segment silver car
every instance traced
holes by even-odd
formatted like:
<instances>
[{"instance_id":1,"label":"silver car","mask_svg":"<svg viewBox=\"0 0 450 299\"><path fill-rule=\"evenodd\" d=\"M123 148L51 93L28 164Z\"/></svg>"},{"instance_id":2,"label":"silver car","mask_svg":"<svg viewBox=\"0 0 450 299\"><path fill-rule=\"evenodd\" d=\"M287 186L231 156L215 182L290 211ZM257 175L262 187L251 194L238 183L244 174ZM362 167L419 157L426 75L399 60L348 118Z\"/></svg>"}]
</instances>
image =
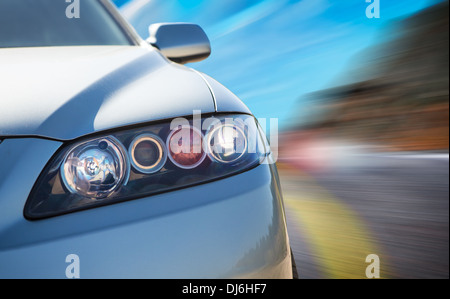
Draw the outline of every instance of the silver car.
<instances>
[{"instance_id":1,"label":"silver car","mask_svg":"<svg viewBox=\"0 0 450 299\"><path fill-rule=\"evenodd\" d=\"M268 143L257 121L245 105L233 94L213 79L183 65L209 57L210 42L200 26L184 23L166 23L149 26L149 40L143 41L107 0L0 0L0 278L291 278L297 274L292 260L278 176Z\"/></svg>"}]
</instances>

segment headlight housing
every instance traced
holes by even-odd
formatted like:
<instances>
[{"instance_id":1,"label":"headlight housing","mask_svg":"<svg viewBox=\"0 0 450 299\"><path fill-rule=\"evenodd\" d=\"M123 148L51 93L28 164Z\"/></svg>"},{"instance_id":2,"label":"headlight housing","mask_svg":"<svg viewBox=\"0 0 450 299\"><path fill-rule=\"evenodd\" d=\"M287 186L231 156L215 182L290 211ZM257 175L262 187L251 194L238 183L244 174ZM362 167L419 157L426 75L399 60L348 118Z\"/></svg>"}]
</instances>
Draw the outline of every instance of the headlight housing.
<instances>
[{"instance_id":1,"label":"headlight housing","mask_svg":"<svg viewBox=\"0 0 450 299\"><path fill-rule=\"evenodd\" d=\"M177 119L170 122L161 122L146 126L131 128L107 134L98 134L68 143L62 146L45 168L36 183L25 206L24 214L27 219L41 219L99 206L148 196L213 181L251 169L266 159L270 151L254 117L247 115L221 115L199 119Z\"/></svg>"}]
</instances>

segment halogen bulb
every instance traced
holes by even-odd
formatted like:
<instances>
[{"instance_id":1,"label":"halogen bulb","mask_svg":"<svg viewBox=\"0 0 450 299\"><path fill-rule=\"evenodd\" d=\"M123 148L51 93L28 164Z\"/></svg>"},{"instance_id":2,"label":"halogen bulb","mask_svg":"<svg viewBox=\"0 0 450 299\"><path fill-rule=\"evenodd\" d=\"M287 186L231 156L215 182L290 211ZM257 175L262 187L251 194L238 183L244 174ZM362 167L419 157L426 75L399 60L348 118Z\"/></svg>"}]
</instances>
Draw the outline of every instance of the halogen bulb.
<instances>
[{"instance_id":1,"label":"halogen bulb","mask_svg":"<svg viewBox=\"0 0 450 299\"><path fill-rule=\"evenodd\" d=\"M220 131L218 133L218 140L220 145L223 149L229 153L234 152L235 142L237 137L238 139L238 134L236 130L235 130L231 127L222 127Z\"/></svg>"},{"instance_id":2,"label":"halogen bulb","mask_svg":"<svg viewBox=\"0 0 450 299\"><path fill-rule=\"evenodd\" d=\"M85 170L89 175L94 176L98 174L100 169L100 167L97 159L91 157L85 160Z\"/></svg>"}]
</instances>

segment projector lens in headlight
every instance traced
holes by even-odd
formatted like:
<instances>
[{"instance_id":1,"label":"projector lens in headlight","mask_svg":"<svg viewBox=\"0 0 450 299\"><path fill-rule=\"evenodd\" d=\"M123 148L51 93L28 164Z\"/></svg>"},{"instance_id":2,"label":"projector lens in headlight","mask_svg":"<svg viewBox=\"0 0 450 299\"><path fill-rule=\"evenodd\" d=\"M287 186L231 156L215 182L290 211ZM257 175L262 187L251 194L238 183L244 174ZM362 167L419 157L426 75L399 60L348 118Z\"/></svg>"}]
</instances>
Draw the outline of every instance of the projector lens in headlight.
<instances>
[{"instance_id":1,"label":"projector lens in headlight","mask_svg":"<svg viewBox=\"0 0 450 299\"><path fill-rule=\"evenodd\" d=\"M203 149L203 136L201 132L197 129L193 127L180 126L172 131L168 138L168 145L169 157L172 162L173 163L180 168L185 169L191 169L196 167L204 161L206 154Z\"/></svg>"},{"instance_id":2,"label":"projector lens in headlight","mask_svg":"<svg viewBox=\"0 0 450 299\"><path fill-rule=\"evenodd\" d=\"M162 140L158 136L149 134L144 134L135 138L132 142L130 146L129 151L131 159L131 163L136 170L142 173L148 174L157 172L163 167L166 161L167 157L167 153L165 150L165 146Z\"/></svg>"},{"instance_id":3,"label":"projector lens in headlight","mask_svg":"<svg viewBox=\"0 0 450 299\"><path fill-rule=\"evenodd\" d=\"M206 142L208 148L208 152L210 156L215 161L223 163L232 163L240 159L245 153L247 149L247 139L243 130L239 127L234 125L225 124L217 127L213 127L211 131L206 135L208 136Z\"/></svg>"},{"instance_id":4,"label":"projector lens in headlight","mask_svg":"<svg viewBox=\"0 0 450 299\"><path fill-rule=\"evenodd\" d=\"M74 148L68 153L63 162L61 168L61 177L65 186L71 193L75 193L88 198L99 199L107 197L112 193L126 180L128 169L127 156L119 141L112 137L106 137L93 140L79 145Z\"/></svg>"}]
</instances>

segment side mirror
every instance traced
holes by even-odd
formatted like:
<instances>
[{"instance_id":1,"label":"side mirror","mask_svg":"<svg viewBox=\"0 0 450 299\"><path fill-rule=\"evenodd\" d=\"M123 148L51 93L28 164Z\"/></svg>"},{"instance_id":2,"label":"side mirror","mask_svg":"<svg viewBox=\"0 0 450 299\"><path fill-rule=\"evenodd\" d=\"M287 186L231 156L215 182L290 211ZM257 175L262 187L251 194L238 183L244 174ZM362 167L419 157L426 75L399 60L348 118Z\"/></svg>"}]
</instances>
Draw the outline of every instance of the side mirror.
<instances>
[{"instance_id":1,"label":"side mirror","mask_svg":"<svg viewBox=\"0 0 450 299\"><path fill-rule=\"evenodd\" d=\"M170 60L182 64L204 60L210 55L211 51L210 41L201 27L195 24L185 23L158 23L150 25L149 30L150 37L147 40L151 45L157 48Z\"/></svg>"}]
</instances>

